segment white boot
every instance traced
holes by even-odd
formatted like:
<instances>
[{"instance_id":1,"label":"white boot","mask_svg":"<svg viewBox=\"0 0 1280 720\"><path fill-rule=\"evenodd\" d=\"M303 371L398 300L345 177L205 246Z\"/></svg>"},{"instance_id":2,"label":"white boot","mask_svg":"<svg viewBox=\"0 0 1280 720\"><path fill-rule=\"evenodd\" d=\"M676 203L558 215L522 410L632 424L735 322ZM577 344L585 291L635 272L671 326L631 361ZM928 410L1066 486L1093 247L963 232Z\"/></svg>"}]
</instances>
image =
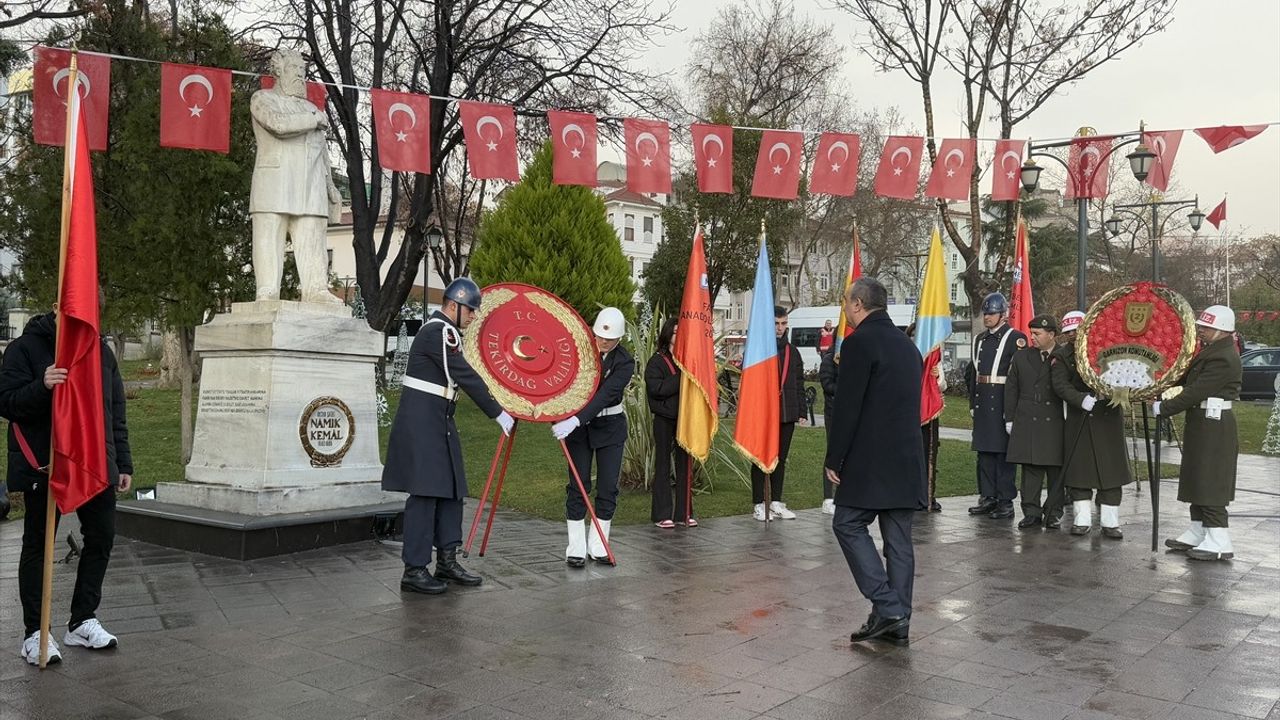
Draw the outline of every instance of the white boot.
<instances>
[{"instance_id":1,"label":"white boot","mask_svg":"<svg viewBox=\"0 0 1280 720\"><path fill-rule=\"evenodd\" d=\"M1079 500L1073 502L1073 526L1071 532L1074 535L1085 535L1090 531L1092 524L1092 500Z\"/></svg>"},{"instance_id":2,"label":"white boot","mask_svg":"<svg viewBox=\"0 0 1280 720\"><path fill-rule=\"evenodd\" d=\"M1103 536L1112 539L1123 539L1123 533L1119 526L1119 506L1102 504L1100 507L1100 525Z\"/></svg>"},{"instance_id":3,"label":"white boot","mask_svg":"<svg viewBox=\"0 0 1280 720\"><path fill-rule=\"evenodd\" d=\"M1204 528L1205 536L1201 543L1187 552L1189 558L1197 560L1227 560L1233 558L1233 550L1228 528Z\"/></svg>"},{"instance_id":4,"label":"white boot","mask_svg":"<svg viewBox=\"0 0 1280 720\"><path fill-rule=\"evenodd\" d=\"M1206 533L1202 521L1191 521L1189 528L1176 539L1167 539L1165 542L1166 547L1178 551L1187 551L1197 546L1204 541Z\"/></svg>"},{"instance_id":5,"label":"white boot","mask_svg":"<svg viewBox=\"0 0 1280 720\"><path fill-rule=\"evenodd\" d=\"M593 524L588 524L589 557L594 561L609 563L608 553L600 537L596 532ZM598 519L598 523L605 542L609 539L611 520Z\"/></svg>"},{"instance_id":6,"label":"white boot","mask_svg":"<svg viewBox=\"0 0 1280 720\"><path fill-rule=\"evenodd\" d=\"M573 567L583 567L585 563L587 545L585 524L583 520L567 520L568 544L566 550L566 563Z\"/></svg>"}]
</instances>

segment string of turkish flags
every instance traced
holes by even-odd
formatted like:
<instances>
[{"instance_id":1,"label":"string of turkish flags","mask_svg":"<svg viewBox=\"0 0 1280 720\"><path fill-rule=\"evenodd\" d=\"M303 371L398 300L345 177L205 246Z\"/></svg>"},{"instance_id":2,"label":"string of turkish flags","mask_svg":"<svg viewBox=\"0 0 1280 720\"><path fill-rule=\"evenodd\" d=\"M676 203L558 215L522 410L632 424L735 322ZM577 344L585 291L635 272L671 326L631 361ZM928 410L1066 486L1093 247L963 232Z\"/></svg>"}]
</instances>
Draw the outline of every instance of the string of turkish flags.
<instances>
[{"instance_id":1,"label":"string of turkish flags","mask_svg":"<svg viewBox=\"0 0 1280 720\"><path fill-rule=\"evenodd\" d=\"M798 198L805 135L820 134L808 178L811 193L850 197L856 192L860 137L856 134L701 124L690 125L698 187L704 193L733 193L733 130L763 131L750 190L753 196L789 200ZM430 100L439 99L457 103L467 151L469 173L476 179L519 180L514 106L371 88L355 88L370 94L379 166L390 171L430 173ZM160 146L228 153L230 145L231 76L255 74L192 65L161 63ZM628 189L640 193L671 193L671 126L664 120L625 118L623 122ZM553 179L556 184L596 186L597 117L586 113L547 109L553 152ZM33 136L37 144L62 145L65 121L63 96L71 54L68 50L40 46L35 49ZM81 93L91 151L106 150L111 58L152 63L145 59L80 51L77 91ZM884 142L873 185L876 195L911 200L918 192L925 137L892 135ZM942 139L923 191L926 198L967 202L977 154L977 139ZM1100 135L1071 139L1067 199L1103 197L1107 192L1107 173L1098 171L1111 151L1114 137ZM1026 140L996 139L991 176L991 198L998 201L1017 199ZM1166 191L1184 129L1142 132L1141 140L1156 155L1146 182L1157 190ZM1271 124L1198 128L1194 130L1217 154L1262 133ZM307 99L323 112L328 91L324 83L307 82ZM262 89L272 89L275 78L260 75Z\"/></svg>"}]
</instances>

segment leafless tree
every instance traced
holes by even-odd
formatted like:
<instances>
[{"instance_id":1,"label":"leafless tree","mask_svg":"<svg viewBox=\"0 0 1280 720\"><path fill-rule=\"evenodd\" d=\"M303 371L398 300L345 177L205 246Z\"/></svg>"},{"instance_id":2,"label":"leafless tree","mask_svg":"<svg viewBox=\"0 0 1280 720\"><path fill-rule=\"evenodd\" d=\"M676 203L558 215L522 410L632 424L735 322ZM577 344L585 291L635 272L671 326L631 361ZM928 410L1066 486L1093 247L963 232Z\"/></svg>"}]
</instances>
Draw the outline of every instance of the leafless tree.
<instances>
[{"instance_id":1,"label":"leafless tree","mask_svg":"<svg viewBox=\"0 0 1280 720\"><path fill-rule=\"evenodd\" d=\"M33 21L44 20L67 20L83 15L90 9L89 4L75 0L8 0L0 4L0 31L20 26Z\"/></svg>"}]
</instances>

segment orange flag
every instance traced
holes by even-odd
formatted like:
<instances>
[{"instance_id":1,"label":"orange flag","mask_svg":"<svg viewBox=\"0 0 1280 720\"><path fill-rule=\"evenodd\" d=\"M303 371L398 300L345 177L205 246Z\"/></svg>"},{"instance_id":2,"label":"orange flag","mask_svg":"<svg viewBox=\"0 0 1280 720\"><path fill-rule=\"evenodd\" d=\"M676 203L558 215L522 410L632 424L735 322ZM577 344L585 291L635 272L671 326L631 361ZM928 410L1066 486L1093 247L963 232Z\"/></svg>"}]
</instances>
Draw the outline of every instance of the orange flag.
<instances>
[{"instance_id":1,"label":"orange flag","mask_svg":"<svg viewBox=\"0 0 1280 720\"><path fill-rule=\"evenodd\" d=\"M1035 314L1032 291L1029 261L1028 233L1025 222L1020 216L1017 224L1015 258L1013 269L1012 287L1009 320L1010 327L1029 337L1029 323Z\"/></svg>"},{"instance_id":2,"label":"orange flag","mask_svg":"<svg viewBox=\"0 0 1280 720\"><path fill-rule=\"evenodd\" d=\"M713 317L708 286L703 235L700 227L696 232L689 262L675 341L674 358L682 372L680 401L677 423L677 442L691 455L703 462L708 458L713 438L718 428L718 389L716 381Z\"/></svg>"}]
</instances>

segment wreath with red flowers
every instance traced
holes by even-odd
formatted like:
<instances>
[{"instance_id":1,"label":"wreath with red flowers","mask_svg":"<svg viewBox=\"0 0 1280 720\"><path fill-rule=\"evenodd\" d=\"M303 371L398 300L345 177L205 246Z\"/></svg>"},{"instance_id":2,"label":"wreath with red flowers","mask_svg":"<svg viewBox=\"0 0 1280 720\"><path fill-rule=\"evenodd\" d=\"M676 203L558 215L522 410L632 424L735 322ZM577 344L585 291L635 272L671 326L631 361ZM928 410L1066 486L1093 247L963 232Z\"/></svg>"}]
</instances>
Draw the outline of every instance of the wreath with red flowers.
<instances>
[{"instance_id":1,"label":"wreath with red flowers","mask_svg":"<svg viewBox=\"0 0 1280 720\"><path fill-rule=\"evenodd\" d=\"M1186 371L1196 347L1194 316L1190 306L1182 296L1164 285L1143 281L1107 292L1089 311L1080 329L1076 346L1076 359L1082 378L1100 396L1109 398L1117 404L1155 400L1178 381Z\"/></svg>"}]
</instances>

